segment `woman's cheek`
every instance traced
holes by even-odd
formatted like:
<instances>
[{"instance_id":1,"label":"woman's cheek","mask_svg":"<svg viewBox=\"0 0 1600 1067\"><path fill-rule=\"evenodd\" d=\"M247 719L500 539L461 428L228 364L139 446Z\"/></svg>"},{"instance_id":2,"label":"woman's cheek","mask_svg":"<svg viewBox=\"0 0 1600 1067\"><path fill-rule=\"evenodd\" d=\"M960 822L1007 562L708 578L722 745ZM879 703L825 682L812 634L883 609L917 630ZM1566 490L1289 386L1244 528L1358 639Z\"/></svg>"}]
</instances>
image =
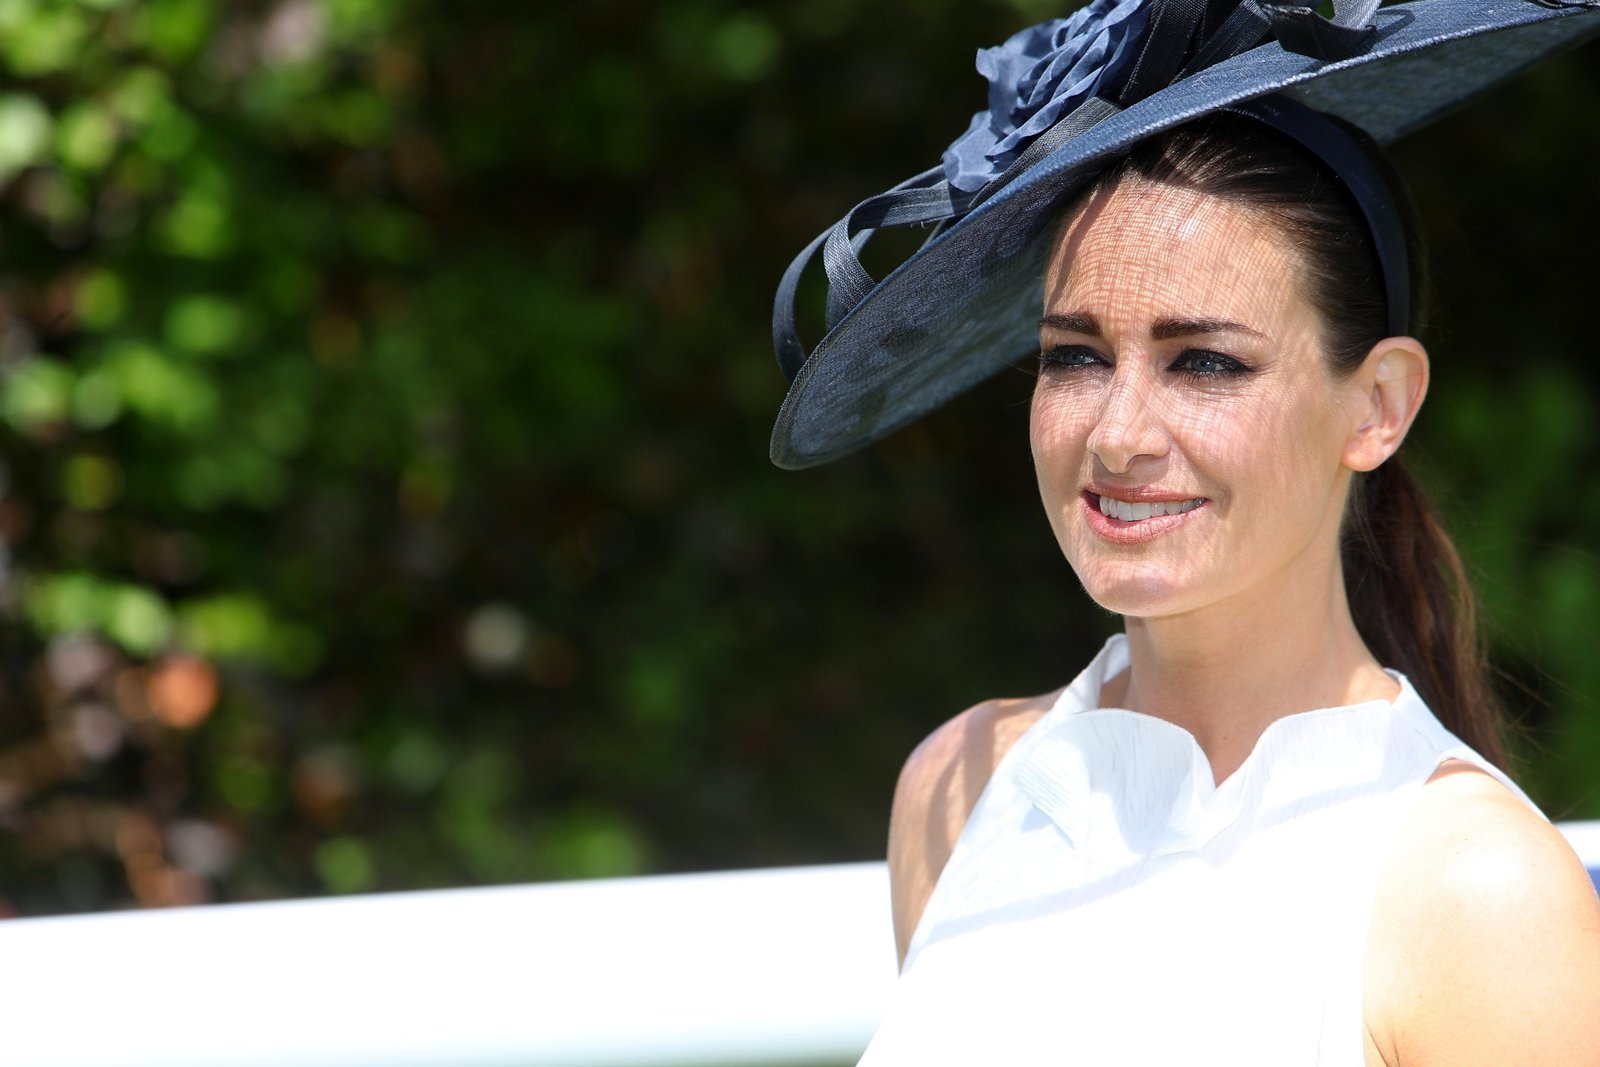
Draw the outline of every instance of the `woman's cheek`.
<instances>
[{"instance_id":1,"label":"woman's cheek","mask_svg":"<svg viewBox=\"0 0 1600 1067\"><path fill-rule=\"evenodd\" d=\"M1079 386L1042 381L1036 389L1031 408L1030 430L1036 461L1059 461L1065 457L1076 463L1094 426L1096 402L1092 391Z\"/></svg>"}]
</instances>

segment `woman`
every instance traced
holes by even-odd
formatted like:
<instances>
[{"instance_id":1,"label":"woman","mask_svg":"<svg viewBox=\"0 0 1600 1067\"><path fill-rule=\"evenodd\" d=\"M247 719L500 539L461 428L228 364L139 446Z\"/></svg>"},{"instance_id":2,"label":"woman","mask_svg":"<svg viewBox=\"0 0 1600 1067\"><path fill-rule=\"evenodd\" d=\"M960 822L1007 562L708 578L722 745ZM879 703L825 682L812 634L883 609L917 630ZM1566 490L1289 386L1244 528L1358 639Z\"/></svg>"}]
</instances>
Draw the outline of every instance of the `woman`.
<instances>
[{"instance_id":1,"label":"woman","mask_svg":"<svg viewBox=\"0 0 1600 1067\"><path fill-rule=\"evenodd\" d=\"M1492 699L1470 622L1446 591L1469 597L1455 554L1395 455L1427 391L1429 356L1416 338L1391 331L1383 261L1343 177L1256 118L1224 112L1142 143L1070 205L1050 248L1030 432L1041 495L1056 538L1089 595L1126 625L1071 689L1027 700L985 702L943 725L909 759L896 792L889 849L896 936L905 971L895 1004L862 1064L1107 1062L1600 1064L1600 903L1577 856L1499 768Z\"/></svg>"},{"instance_id":2,"label":"woman","mask_svg":"<svg viewBox=\"0 0 1600 1067\"><path fill-rule=\"evenodd\" d=\"M1336 1L1331 21L1298 4L1097 0L1071 18L1035 27L980 55L991 101L936 169L861 204L798 259L780 287L774 341L792 384L774 431L772 458L785 467L825 462L892 430L990 372L1031 333L1040 354L1030 433L1042 501L1055 536L1089 595L1124 625L1069 687L1039 698L981 703L942 726L908 760L894 796L889 859L901 981L863 1066L967 1064L1600 1065L1600 900L1567 843L1502 769L1493 707L1460 563L1396 454L1426 394L1430 362L1413 323L1418 260L1374 146L1345 124L1277 95L1285 89L1391 136L1600 26L1600 17L1517 0L1423 0L1389 7ZM793 334L792 293L809 254L825 246L831 332L809 356ZM855 256L872 226L937 221L934 239L880 285Z\"/></svg>"}]
</instances>

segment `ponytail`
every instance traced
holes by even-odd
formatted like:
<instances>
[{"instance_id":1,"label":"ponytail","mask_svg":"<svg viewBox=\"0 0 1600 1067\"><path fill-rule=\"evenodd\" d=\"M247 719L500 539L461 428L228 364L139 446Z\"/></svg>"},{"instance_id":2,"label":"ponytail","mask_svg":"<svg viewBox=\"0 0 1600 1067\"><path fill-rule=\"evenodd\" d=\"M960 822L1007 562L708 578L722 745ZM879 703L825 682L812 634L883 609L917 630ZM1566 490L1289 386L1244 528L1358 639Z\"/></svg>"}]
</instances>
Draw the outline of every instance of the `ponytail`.
<instances>
[{"instance_id":1,"label":"ponytail","mask_svg":"<svg viewBox=\"0 0 1600 1067\"><path fill-rule=\"evenodd\" d=\"M1477 603L1460 557L1421 488L1396 455L1381 466L1354 478L1342 533L1341 555L1350 609L1361 638L1379 662L1401 671L1446 727L1496 766L1506 769L1503 726L1477 618Z\"/></svg>"}]
</instances>

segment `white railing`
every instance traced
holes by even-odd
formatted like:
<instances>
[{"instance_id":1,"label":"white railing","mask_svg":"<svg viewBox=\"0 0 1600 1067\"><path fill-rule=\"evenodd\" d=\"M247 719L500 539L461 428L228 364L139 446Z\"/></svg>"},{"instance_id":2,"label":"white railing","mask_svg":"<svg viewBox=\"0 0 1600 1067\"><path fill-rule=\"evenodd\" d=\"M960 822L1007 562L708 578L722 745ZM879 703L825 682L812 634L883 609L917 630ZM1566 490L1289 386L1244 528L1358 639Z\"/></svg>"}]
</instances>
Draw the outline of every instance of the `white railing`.
<instances>
[{"instance_id":1,"label":"white railing","mask_svg":"<svg viewBox=\"0 0 1600 1067\"><path fill-rule=\"evenodd\" d=\"M870 1037L895 975L885 867L872 863L365 896L0 922L0 1063L10 1067L684 1067L852 1065ZM1600 869L1600 821L1561 825L1591 870Z\"/></svg>"},{"instance_id":2,"label":"white railing","mask_svg":"<svg viewBox=\"0 0 1600 1067\"><path fill-rule=\"evenodd\" d=\"M0 922L0 1064L33 1067L608 1067L853 1063L868 1039L895 974L885 867L872 863L229 905Z\"/></svg>"}]
</instances>

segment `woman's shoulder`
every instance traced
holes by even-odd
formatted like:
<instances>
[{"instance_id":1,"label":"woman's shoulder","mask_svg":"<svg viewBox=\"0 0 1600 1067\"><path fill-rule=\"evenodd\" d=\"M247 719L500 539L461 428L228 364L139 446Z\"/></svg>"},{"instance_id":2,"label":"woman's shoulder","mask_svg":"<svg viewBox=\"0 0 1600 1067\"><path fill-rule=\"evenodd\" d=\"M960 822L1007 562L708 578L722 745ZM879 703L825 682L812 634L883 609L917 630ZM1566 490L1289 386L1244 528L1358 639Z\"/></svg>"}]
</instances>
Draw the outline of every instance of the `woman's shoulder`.
<instances>
[{"instance_id":1,"label":"woman's shoulder","mask_svg":"<svg viewBox=\"0 0 1600 1067\"><path fill-rule=\"evenodd\" d=\"M1400 832L1383 877L1373 921L1368 1000L1375 1041L1388 1062L1414 1064L1600 1064L1600 901L1583 865L1558 829L1496 778L1467 762L1447 760L1422 787L1417 805Z\"/></svg>"},{"instance_id":2,"label":"woman's shoulder","mask_svg":"<svg viewBox=\"0 0 1600 1067\"><path fill-rule=\"evenodd\" d=\"M1053 706L1061 690L1032 697L995 699L976 704L943 723L920 743L905 762L896 786L890 820L888 850L896 941L902 961L915 926L969 816L999 762L1015 742Z\"/></svg>"}]
</instances>

